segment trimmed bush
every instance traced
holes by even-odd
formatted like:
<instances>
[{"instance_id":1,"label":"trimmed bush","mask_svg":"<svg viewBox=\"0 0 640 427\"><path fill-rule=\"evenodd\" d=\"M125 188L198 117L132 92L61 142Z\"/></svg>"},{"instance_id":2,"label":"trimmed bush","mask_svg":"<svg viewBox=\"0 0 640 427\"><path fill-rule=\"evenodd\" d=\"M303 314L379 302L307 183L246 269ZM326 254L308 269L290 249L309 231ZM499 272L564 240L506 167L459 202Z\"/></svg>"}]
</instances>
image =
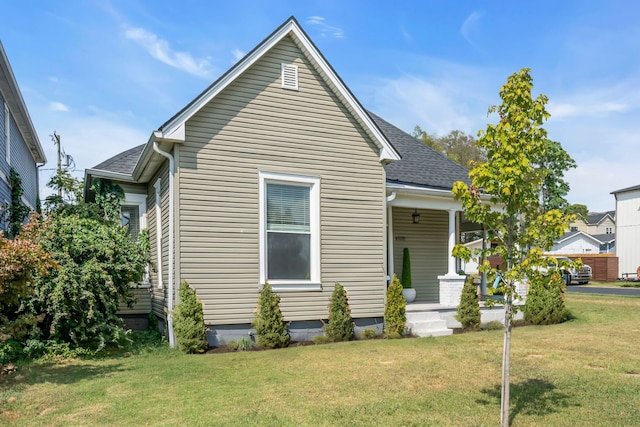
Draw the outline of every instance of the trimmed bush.
<instances>
[{"instance_id":1,"label":"trimmed bush","mask_svg":"<svg viewBox=\"0 0 640 427\"><path fill-rule=\"evenodd\" d=\"M402 291L402 286L396 275L394 274L393 279L387 290L387 294L385 312L385 334L387 338L399 338L403 336L406 328L406 303Z\"/></svg>"},{"instance_id":2,"label":"trimmed bush","mask_svg":"<svg viewBox=\"0 0 640 427\"><path fill-rule=\"evenodd\" d=\"M457 308L457 312L456 319L461 323L463 328L475 329L479 328L481 321L481 315L478 297L477 290L472 277L468 277L465 282L462 292L460 303Z\"/></svg>"},{"instance_id":3,"label":"trimmed bush","mask_svg":"<svg viewBox=\"0 0 640 427\"><path fill-rule=\"evenodd\" d=\"M325 333L331 341L347 341L353 339L354 335L354 324L351 315L347 292L341 284L336 281L329 308L329 323L324 326Z\"/></svg>"},{"instance_id":4,"label":"trimmed bush","mask_svg":"<svg viewBox=\"0 0 640 427\"><path fill-rule=\"evenodd\" d=\"M566 286L562 277L557 272L546 275L539 273L535 273L530 279L530 284L526 302L523 311L525 320L534 324L539 325L555 324L565 322L571 318L571 314L565 306L564 295L566 290Z\"/></svg>"},{"instance_id":5,"label":"trimmed bush","mask_svg":"<svg viewBox=\"0 0 640 427\"><path fill-rule=\"evenodd\" d=\"M271 287L268 283L264 285L258 299L258 304L253 325L258 335L258 346L265 348L280 348L287 347L290 342L290 336L288 333L279 304L280 296L273 292Z\"/></svg>"},{"instance_id":6,"label":"trimmed bush","mask_svg":"<svg viewBox=\"0 0 640 427\"><path fill-rule=\"evenodd\" d=\"M403 288L408 289L412 288L411 271L411 265L409 248L404 248L403 253L402 279L401 282Z\"/></svg>"},{"instance_id":7,"label":"trimmed bush","mask_svg":"<svg viewBox=\"0 0 640 427\"><path fill-rule=\"evenodd\" d=\"M206 337L207 328L204 323L203 307L195 292L186 281L183 281L179 290L180 300L173 313L174 323L174 330L176 337L179 350L186 353L202 353L207 350L208 344Z\"/></svg>"}]
</instances>

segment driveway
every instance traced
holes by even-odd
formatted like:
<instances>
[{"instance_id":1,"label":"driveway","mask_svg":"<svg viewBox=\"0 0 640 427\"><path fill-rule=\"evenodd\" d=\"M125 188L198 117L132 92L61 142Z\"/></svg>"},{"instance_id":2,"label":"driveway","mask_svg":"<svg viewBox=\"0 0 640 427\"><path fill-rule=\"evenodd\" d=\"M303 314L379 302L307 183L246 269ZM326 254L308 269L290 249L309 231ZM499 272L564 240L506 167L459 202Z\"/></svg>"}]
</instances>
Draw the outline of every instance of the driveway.
<instances>
[{"instance_id":1,"label":"driveway","mask_svg":"<svg viewBox=\"0 0 640 427\"><path fill-rule=\"evenodd\" d=\"M578 285L572 286L567 286L567 292L585 293L594 294L615 295L632 296L636 296L640 297L640 288L620 288L598 287L585 287Z\"/></svg>"}]
</instances>

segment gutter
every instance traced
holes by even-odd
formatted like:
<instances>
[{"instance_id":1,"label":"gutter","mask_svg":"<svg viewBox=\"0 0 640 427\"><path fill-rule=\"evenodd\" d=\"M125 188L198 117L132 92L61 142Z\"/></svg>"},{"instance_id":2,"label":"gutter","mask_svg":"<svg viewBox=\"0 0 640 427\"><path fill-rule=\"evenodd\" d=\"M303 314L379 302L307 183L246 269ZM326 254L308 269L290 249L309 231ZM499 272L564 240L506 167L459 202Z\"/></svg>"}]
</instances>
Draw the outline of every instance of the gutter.
<instances>
[{"instance_id":1,"label":"gutter","mask_svg":"<svg viewBox=\"0 0 640 427\"><path fill-rule=\"evenodd\" d=\"M167 324L170 347L176 347L176 338L174 333L173 322L174 298L175 291L174 264L175 260L174 251L174 188L175 163L174 158L171 154L160 149L156 138L153 139L153 150L169 160L169 222L168 262L168 282Z\"/></svg>"}]
</instances>

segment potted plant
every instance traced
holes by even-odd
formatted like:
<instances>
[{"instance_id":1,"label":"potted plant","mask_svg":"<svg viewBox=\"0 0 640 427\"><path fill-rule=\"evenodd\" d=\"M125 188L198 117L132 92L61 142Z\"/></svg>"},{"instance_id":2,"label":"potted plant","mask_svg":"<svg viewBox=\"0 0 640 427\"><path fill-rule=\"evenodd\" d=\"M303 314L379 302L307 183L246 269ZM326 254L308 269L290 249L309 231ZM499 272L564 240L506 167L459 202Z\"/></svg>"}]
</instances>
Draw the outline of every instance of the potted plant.
<instances>
[{"instance_id":1,"label":"potted plant","mask_svg":"<svg viewBox=\"0 0 640 427\"><path fill-rule=\"evenodd\" d=\"M403 294L406 302L410 303L414 301L416 297L416 290L412 288L411 273L411 266L409 248L404 248L403 253L403 257L402 278L401 282L403 287Z\"/></svg>"}]
</instances>

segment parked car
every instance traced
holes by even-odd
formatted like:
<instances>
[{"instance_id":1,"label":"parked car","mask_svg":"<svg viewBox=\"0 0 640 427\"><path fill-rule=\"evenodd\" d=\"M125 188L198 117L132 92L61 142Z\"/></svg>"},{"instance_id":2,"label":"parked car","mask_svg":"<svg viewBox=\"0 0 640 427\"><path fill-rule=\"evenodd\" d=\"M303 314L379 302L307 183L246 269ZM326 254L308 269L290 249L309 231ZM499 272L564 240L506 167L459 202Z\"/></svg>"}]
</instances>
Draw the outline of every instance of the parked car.
<instances>
[{"instance_id":1,"label":"parked car","mask_svg":"<svg viewBox=\"0 0 640 427\"><path fill-rule=\"evenodd\" d=\"M574 283L581 284L587 284L592 278L592 270L590 266L584 263L581 268L569 267L562 266L573 262L570 258L561 256L557 257L554 257L549 266L549 271L559 267L566 284L569 285Z\"/></svg>"}]
</instances>

